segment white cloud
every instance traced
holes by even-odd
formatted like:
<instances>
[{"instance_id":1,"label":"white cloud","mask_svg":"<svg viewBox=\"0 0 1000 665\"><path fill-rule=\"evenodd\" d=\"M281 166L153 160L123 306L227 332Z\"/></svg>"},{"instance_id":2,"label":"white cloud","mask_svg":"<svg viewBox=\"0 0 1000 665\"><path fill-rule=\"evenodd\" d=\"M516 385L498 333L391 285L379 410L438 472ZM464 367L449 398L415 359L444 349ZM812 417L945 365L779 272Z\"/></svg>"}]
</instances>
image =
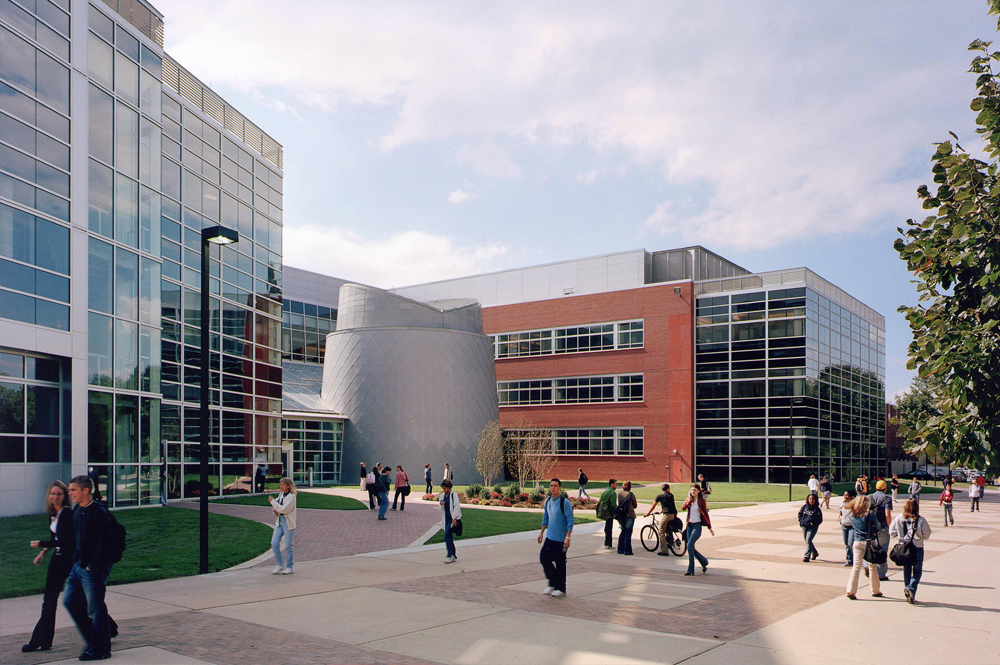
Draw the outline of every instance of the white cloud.
<instances>
[{"instance_id":1,"label":"white cloud","mask_svg":"<svg viewBox=\"0 0 1000 665\"><path fill-rule=\"evenodd\" d=\"M954 8L946 17L936 3L742 3L718 2L609 5L592 2L473 4L360 3L332 0L163 0L169 51L203 79L288 97L286 102L335 111L345 105L380 107L392 117L377 143L385 151L442 141L458 148L455 161L488 178L516 180L525 168L537 182L546 182L544 165L525 163L518 152L540 146L554 153L581 149L590 163L607 157L606 169L624 161L658 175L664 202L635 224L651 234L670 235L673 242L710 242L714 248L763 248L807 237L867 231L886 218L900 219L915 213L915 179L900 178L946 129L955 129L952 112L967 106L972 82L955 76L967 68L966 34L968 10ZM677 201L674 192L695 189L706 194L697 205ZM993 29L983 15L983 35ZM448 198L466 200L461 189ZM941 45L954 37L953 51Z\"/></svg>"},{"instance_id":2,"label":"white cloud","mask_svg":"<svg viewBox=\"0 0 1000 665\"><path fill-rule=\"evenodd\" d=\"M474 274L499 269L499 261L510 253L507 247L493 243L470 247L458 245L453 238L413 230L381 238L367 238L348 230L317 225L285 227L283 235L284 262L291 266L335 276L382 288L396 287Z\"/></svg>"},{"instance_id":3,"label":"white cloud","mask_svg":"<svg viewBox=\"0 0 1000 665\"><path fill-rule=\"evenodd\" d=\"M448 200L453 203L461 203L469 199L470 195L466 192L460 189L454 191L449 194Z\"/></svg>"},{"instance_id":4,"label":"white cloud","mask_svg":"<svg viewBox=\"0 0 1000 665\"><path fill-rule=\"evenodd\" d=\"M594 184L601 172L601 169L594 169L580 173L575 177L575 180L586 185Z\"/></svg>"}]
</instances>

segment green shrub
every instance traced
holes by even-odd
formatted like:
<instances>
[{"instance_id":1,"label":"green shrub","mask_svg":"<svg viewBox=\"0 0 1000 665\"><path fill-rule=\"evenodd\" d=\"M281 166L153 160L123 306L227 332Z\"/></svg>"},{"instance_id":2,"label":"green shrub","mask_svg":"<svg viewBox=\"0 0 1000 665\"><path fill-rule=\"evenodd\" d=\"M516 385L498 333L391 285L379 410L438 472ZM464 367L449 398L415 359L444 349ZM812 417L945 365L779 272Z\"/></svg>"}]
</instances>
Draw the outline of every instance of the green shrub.
<instances>
[{"instance_id":1,"label":"green shrub","mask_svg":"<svg viewBox=\"0 0 1000 665\"><path fill-rule=\"evenodd\" d=\"M470 498L475 498L480 496L485 488L482 484L475 483L468 486L466 490L465 495Z\"/></svg>"},{"instance_id":2,"label":"green shrub","mask_svg":"<svg viewBox=\"0 0 1000 665\"><path fill-rule=\"evenodd\" d=\"M503 484L497 483L492 487L492 491L499 494L503 495L505 488Z\"/></svg>"},{"instance_id":3,"label":"green shrub","mask_svg":"<svg viewBox=\"0 0 1000 665\"><path fill-rule=\"evenodd\" d=\"M505 488L504 495L507 499L516 500L520 492L520 487L516 484L511 484Z\"/></svg>"}]
</instances>

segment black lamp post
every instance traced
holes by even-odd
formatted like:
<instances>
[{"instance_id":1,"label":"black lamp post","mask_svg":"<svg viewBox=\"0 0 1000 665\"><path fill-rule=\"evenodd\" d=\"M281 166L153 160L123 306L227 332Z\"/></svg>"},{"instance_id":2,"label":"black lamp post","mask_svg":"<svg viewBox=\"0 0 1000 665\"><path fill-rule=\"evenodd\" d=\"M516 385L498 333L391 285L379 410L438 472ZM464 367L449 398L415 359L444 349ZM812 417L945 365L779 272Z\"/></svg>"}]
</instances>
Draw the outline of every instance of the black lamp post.
<instances>
[{"instance_id":1,"label":"black lamp post","mask_svg":"<svg viewBox=\"0 0 1000 665\"><path fill-rule=\"evenodd\" d=\"M238 232L220 225L203 229L201 248L202 256L201 279L201 335L200 444L200 574L209 573L208 548L208 539L209 449L211 436L209 404L210 398L210 371L209 367L210 353L210 313L209 306L210 276L210 246L230 244L238 242Z\"/></svg>"},{"instance_id":2,"label":"black lamp post","mask_svg":"<svg viewBox=\"0 0 1000 665\"><path fill-rule=\"evenodd\" d=\"M789 502L792 502L792 467L793 439L794 425L793 421L794 415L794 407L802 403L803 399L800 397L793 397L790 401L789 432L788 447L788 480Z\"/></svg>"}]
</instances>

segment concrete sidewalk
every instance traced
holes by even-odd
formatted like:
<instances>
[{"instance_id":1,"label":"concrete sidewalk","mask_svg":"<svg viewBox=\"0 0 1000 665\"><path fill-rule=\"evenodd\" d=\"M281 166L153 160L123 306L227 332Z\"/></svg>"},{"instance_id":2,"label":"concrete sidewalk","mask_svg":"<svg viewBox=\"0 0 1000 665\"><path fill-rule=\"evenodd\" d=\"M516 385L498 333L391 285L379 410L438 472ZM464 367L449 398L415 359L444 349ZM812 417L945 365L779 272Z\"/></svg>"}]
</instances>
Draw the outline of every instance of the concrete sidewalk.
<instances>
[{"instance_id":1,"label":"concrete sidewalk","mask_svg":"<svg viewBox=\"0 0 1000 665\"><path fill-rule=\"evenodd\" d=\"M835 511L827 511L816 542L821 560L806 564L801 561L804 545L794 517L799 504L772 504L712 512L716 536L705 533L697 547L711 559L707 575L683 576L688 560L645 553L639 542L640 519L633 538L634 557L620 556L603 548L602 524L583 525L576 530L568 567L568 597L555 599L541 594L544 584L534 534L514 534L458 543L458 563L444 565L442 544L299 562L293 576L273 576L256 566L209 575L111 587L107 601L122 630L114 645L114 663L273 665L284 663L444 663L463 665L524 662L539 665L679 663L702 665L729 663L867 663L903 660L909 664L959 662L1000 663L1000 571L994 563L1000 551L1000 514L997 503L984 504L983 514L956 510L956 527L941 528L937 506L926 500L925 512L933 529L916 606L904 602L900 571L890 568L890 581L883 584L884 599L872 599L866 586L854 602L845 597L844 549ZM73 663L83 645L67 615L60 611L55 647L49 653L19 653L40 611L40 596L0 601L0 663Z\"/></svg>"}]
</instances>

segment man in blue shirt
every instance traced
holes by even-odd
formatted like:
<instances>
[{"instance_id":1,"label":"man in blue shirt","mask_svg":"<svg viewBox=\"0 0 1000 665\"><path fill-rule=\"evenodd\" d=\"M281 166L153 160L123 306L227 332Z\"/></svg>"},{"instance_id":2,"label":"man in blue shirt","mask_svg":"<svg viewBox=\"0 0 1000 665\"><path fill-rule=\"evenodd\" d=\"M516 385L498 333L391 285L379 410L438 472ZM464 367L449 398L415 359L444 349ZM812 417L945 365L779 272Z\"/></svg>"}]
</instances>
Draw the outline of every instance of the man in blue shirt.
<instances>
[{"instance_id":1,"label":"man in blue shirt","mask_svg":"<svg viewBox=\"0 0 1000 665\"><path fill-rule=\"evenodd\" d=\"M562 492L560 479L552 479L550 483L550 495L544 503L541 531L538 537L538 542L543 545L540 554L540 561L549 584L542 594L563 598L566 594L566 553L571 543L571 533L574 521L572 504Z\"/></svg>"},{"instance_id":2,"label":"man in blue shirt","mask_svg":"<svg viewBox=\"0 0 1000 665\"><path fill-rule=\"evenodd\" d=\"M889 526L892 520L892 511L893 505L891 497L885 493L887 485L883 479L876 482L876 491L870 495L871 503L871 511L876 514L878 528L876 534L877 541L887 552L890 539L889 532ZM877 566L877 576L882 581L888 581L888 561ZM869 566L867 560L864 564L865 575L869 575Z\"/></svg>"}]
</instances>

